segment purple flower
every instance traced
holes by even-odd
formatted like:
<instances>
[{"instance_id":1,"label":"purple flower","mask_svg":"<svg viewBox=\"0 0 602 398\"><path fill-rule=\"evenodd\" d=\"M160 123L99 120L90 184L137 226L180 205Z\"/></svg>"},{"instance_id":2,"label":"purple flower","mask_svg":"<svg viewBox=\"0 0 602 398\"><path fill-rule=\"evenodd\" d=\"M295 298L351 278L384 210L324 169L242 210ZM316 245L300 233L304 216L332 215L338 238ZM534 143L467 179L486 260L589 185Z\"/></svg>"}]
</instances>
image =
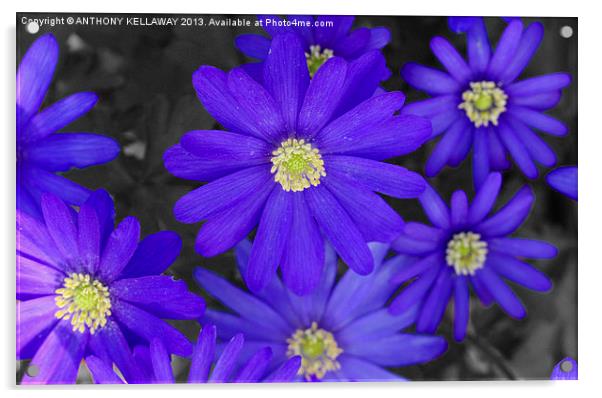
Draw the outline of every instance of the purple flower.
<instances>
[{"instance_id":1,"label":"purple flower","mask_svg":"<svg viewBox=\"0 0 602 398\"><path fill-rule=\"evenodd\" d=\"M411 282L391 304L390 309L393 314L401 313L416 303L421 304L416 328L419 332L434 333L441 321L448 303L453 295L454 307L454 338L459 341L464 339L469 318L469 284L484 305L489 306L494 300L511 317L521 320L526 314L523 305L503 280L503 278L532 290L545 292L552 288L552 284L548 277L521 259L547 259L555 257L557 252L555 247L545 242L528 239L509 237L527 218L535 196L527 185L522 187L507 204L496 213L488 217L500 190L502 179L500 173L492 173L487 177L469 206L465 192L458 190L452 195L450 209L432 188L428 187L420 199L423 209L433 226L429 226L419 223L406 223L403 235L393 242L392 248L405 255L415 255L419 259L392 277L392 282L397 283Z\"/></svg>"},{"instance_id":2,"label":"purple flower","mask_svg":"<svg viewBox=\"0 0 602 398\"><path fill-rule=\"evenodd\" d=\"M337 258L334 252L328 248L325 253L326 265L318 287L311 295L300 297L286 287L278 277L273 278L270 283L262 292L252 295L238 288L207 270L200 268L195 269L195 279L204 289L233 312L208 310L201 322L217 325L220 337L228 339L239 333L245 333L246 347L241 355L243 359L249 357L254 350L267 344L271 348L276 366L297 355L303 357L298 379L310 381L376 381L399 380L400 377L387 371L384 367L398 367L428 362L438 357L447 350L447 342L439 336L405 334L399 332L415 322L416 312L414 307L399 316L392 316L384 307L397 287L389 282L390 277L408 265L410 258L401 256L392 261L383 261L389 246L384 244L371 244L371 250L376 265L375 272L365 277L348 270L336 284ZM251 244L244 240L235 248L239 270L243 275L248 266Z\"/></svg>"},{"instance_id":3,"label":"purple flower","mask_svg":"<svg viewBox=\"0 0 602 398\"><path fill-rule=\"evenodd\" d=\"M324 234L344 261L358 274L367 275L375 266L366 241L390 242L403 228L402 218L374 191L400 198L415 198L424 190L424 180L420 175L400 167L380 162L385 159L409 153L419 147L430 134L430 122L416 115L393 115L403 105L404 95L398 91L374 95L378 83L371 72L385 61L381 54L375 53L351 65L339 57L330 58L310 81L302 44L294 34L283 34L274 38L265 65L265 87L259 84L240 69L225 73L213 67L203 66L193 75L193 82L199 98L207 110L227 131L191 131L164 154L165 166L175 176L209 183L187 194L175 204L174 213L177 220L186 223L205 221L197 236L195 247L200 254L209 257L225 252L243 239L259 223L245 276L250 290L257 291L266 286L280 265L285 284L298 294L307 294L317 286L324 263Z\"/></svg>"},{"instance_id":4,"label":"purple flower","mask_svg":"<svg viewBox=\"0 0 602 398\"><path fill-rule=\"evenodd\" d=\"M236 46L247 56L263 61L267 58L273 38L285 34L294 34L301 42L310 74L313 78L316 71L329 59L334 56L340 57L350 62L355 60L368 53L381 49L389 43L391 33L384 27L367 28L363 27L352 30L354 16L320 16L316 17L299 15L289 16L284 20L277 16L257 16L268 36L256 34L240 34L235 41ZM244 70L258 81L263 81L262 67L263 62L244 65ZM383 65L373 72L382 80L386 80L390 75L390 71Z\"/></svg>"},{"instance_id":5,"label":"purple flower","mask_svg":"<svg viewBox=\"0 0 602 398\"><path fill-rule=\"evenodd\" d=\"M426 165L426 176L435 176L446 165L457 167L472 149L473 175L476 186L480 186L491 170L503 170L509 167L508 152L520 170L529 178L536 178L538 174L537 163L550 167L556 164L556 155L533 129L555 136L564 136L567 132L566 125L542 112L555 106L561 98L563 88L571 82L570 74L556 73L516 81L536 51L543 37L543 26L539 23L533 23L524 29L521 20L515 19L511 20L502 35L495 50L490 47L483 18L452 18L449 23L453 30L467 33L468 63L447 40L441 37L431 39L431 49L448 72L444 72L414 63L408 63L401 69L401 75L410 85L429 94L432 98L407 105L401 114L414 114L429 117L433 125L433 138L441 136Z\"/></svg>"},{"instance_id":6,"label":"purple flower","mask_svg":"<svg viewBox=\"0 0 602 398\"><path fill-rule=\"evenodd\" d=\"M578 170L577 166L562 166L552 171L546 176L546 180L552 188L574 200L578 200Z\"/></svg>"},{"instance_id":7,"label":"purple flower","mask_svg":"<svg viewBox=\"0 0 602 398\"><path fill-rule=\"evenodd\" d=\"M80 205L88 198L89 190L55 173L68 171L72 168L81 168L108 162L116 157L120 150L118 145L112 138L90 133L56 133L87 112L96 104L98 98L95 94L86 92L73 94L39 111L52 79L58 59L59 48L53 34L45 34L35 41L24 56L19 66L16 79L17 156L17 208L37 217L41 217L39 206L41 196L43 192L53 193L70 204Z\"/></svg>"},{"instance_id":8,"label":"purple flower","mask_svg":"<svg viewBox=\"0 0 602 398\"><path fill-rule=\"evenodd\" d=\"M239 358L245 346L244 334L237 334L221 349L221 354L215 355L219 350L216 344L217 331L215 325L205 325L200 333L192 355L188 379L188 383L256 383L260 382L279 383L292 381L296 375L302 359L298 356L291 358L272 371L268 371L273 357L272 350L267 346L257 349L247 361L240 362ZM153 339L149 346L137 346L134 350L134 359L143 375L145 383L174 383L175 381L171 365L171 357L163 342L158 339ZM87 361L95 383L100 384L110 384L123 382L115 373L113 369L104 362L95 358L92 362Z\"/></svg>"},{"instance_id":9,"label":"purple flower","mask_svg":"<svg viewBox=\"0 0 602 398\"><path fill-rule=\"evenodd\" d=\"M23 212L17 211L17 332L16 343L17 359L32 359L30 366L36 366L40 372L34 377L25 375L22 384L74 383L81 360L91 354L117 366L125 376L135 380L140 379L132 360L128 341L145 341L149 343L156 338L161 338L168 352L186 356L192 354L192 346L185 336L160 318L195 319L202 315L205 306L203 299L188 292L185 282L161 275L178 256L181 248L181 240L175 232L165 231L149 235L139 243L140 225L135 217L126 217L114 230L114 209L112 200L105 191L99 190L92 193L77 213L60 199L52 194L42 194L41 206L43 220L39 221Z\"/></svg>"},{"instance_id":10,"label":"purple flower","mask_svg":"<svg viewBox=\"0 0 602 398\"><path fill-rule=\"evenodd\" d=\"M569 357L566 357L557 364L554 368L549 379L554 380L578 380L578 369L577 362L573 359Z\"/></svg>"}]
</instances>

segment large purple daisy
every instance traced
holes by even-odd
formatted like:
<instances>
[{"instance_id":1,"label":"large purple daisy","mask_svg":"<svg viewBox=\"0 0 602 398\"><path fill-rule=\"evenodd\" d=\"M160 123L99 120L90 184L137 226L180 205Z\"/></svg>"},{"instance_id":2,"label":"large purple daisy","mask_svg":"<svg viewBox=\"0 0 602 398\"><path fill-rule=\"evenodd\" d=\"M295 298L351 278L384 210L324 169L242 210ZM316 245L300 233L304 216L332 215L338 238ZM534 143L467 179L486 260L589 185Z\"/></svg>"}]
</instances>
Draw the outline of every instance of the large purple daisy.
<instances>
[{"instance_id":1,"label":"large purple daisy","mask_svg":"<svg viewBox=\"0 0 602 398\"><path fill-rule=\"evenodd\" d=\"M552 288L552 284L547 276L522 260L526 258L535 259L546 259L556 257L557 249L549 243L528 239L508 237L526 220L535 196L527 185L521 188L509 202L494 215L487 217L496 201L502 181L500 173L492 173L487 177L469 206L465 192L458 189L452 196L450 209L432 188L428 187L420 199L424 211L433 225L429 226L420 223L408 222L404 228L404 234L391 244L393 249L404 255L413 255L419 257L418 261L406 267L392 278L392 282L400 284L410 282L394 300L389 308L393 314L400 313L418 303L420 307L416 328L419 332L432 333L437 330L452 294L454 303L454 338L459 341L464 339L469 318L469 284L483 304L488 306L495 300L505 312L513 318L520 319L527 315L523 305L503 280L503 278L532 290L544 292Z\"/></svg>"},{"instance_id":2,"label":"large purple daisy","mask_svg":"<svg viewBox=\"0 0 602 398\"><path fill-rule=\"evenodd\" d=\"M312 78L316 71L329 59L334 56L340 57L350 62L372 51L382 49L390 41L390 32L384 27L369 28L365 27L354 29L352 27L355 18L351 16L320 16L316 17L299 15L289 16L284 20L277 16L270 15L266 16L257 16L268 36L256 34L240 34L235 40L236 45L246 56L263 61L267 58L273 38L286 33L293 34L301 41L310 75ZM243 66L248 73L259 81L264 80L261 72L262 62ZM388 79L390 72L383 64L380 69L373 71L382 80Z\"/></svg>"},{"instance_id":3,"label":"large purple daisy","mask_svg":"<svg viewBox=\"0 0 602 398\"><path fill-rule=\"evenodd\" d=\"M94 191L77 213L59 198L51 194L43 194L41 200L42 222L22 212L17 211L17 324L16 347L17 359L32 359L29 367L37 367L39 373L34 376L25 375L22 384L74 383L82 359L94 355L118 367L125 376L133 380L140 380L131 356L128 341L145 341L149 343L156 338L161 339L169 352L184 356L192 354L192 346L185 336L160 318L195 319L202 315L205 305L203 300L188 291L185 283L160 274L178 257L182 242L176 233L165 231L150 235L139 243L140 225L135 217L127 217L114 229L114 211L113 202L105 191Z\"/></svg>"},{"instance_id":4,"label":"large purple daisy","mask_svg":"<svg viewBox=\"0 0 602 398\"><path fill-rule=\"evenodd\" d=\"M519 19L511 20L502 35L495 50L491 50L483 18L454 18L449 21L453 29L467 33L468 64L447 40L441 37L431 39L431 50L448 72L434 69L414 63L407 63L401 70L402 77L412 86L429 94L432 98L407 105L401 114L414 114L429 117L433 125L433 138L442 136L426 163L426 176L435 176L446 165L454 167L459 165L472 148L473 176L478 187L492 170L502 170L509 167L508 152L520 170L529 178L536 178L539 174L535 162L550 168L556 163L556 155L533 129L555 136L564 136L568 131L564 124L543 112L554 107L561 98L562 89L570 83L570 74L556 73L516 81L536 51L543 37L543 25L534 22L525 29Z\"/></svg>"},{"instance_id":5,"label":"large purple daisy","mask_svg":"<svg viewBox=\"0 0 602 398\"><path fill-rule=\"evenodd\" d=\"M265 85L260 85L239 68L227 73L213 67L203 66L192 77L199 98L207 110L227 131L195 131L187 133L179 143L164 154L165 167L175 176L209 183L187 194L175 204L174 213L177 220L186 223L206 221L198 233L195 249L204 256L213 256L224 252L240 241L259 223L245 276L249 289L257 291L266 286L280 265L285 284L298 294L307 294L317 286L324 263L324 235L351 269L362 275L370 274L374 267L367 241L390 242L403 228L402 219L376 192L400 198L415 198L424 190L424 182L421 176L404 168L380 162L385 159L409 153L419 147L430 134L430 121L411 115L397 116L393 115L403 105L404 95L398 91L374 95L379 82L372 78L372 70L385 62L381 54L350 64L338 57L330 58L310 81L302 44L294 34L283 34L274 38L264 67Z\"/></svg>"},{"instance_id":6,"label":"large purple daisy","mask_svg":"<svg viewBox=\"0 0 602 398\"><path fill-rule=\"evenodd\" d=\"M245 345L244 335L240 333L236 335L223 347L219 356L216 341L217 334L215 325L205 325L199 334L198 340L193 350L188 378L188 383L279 383L293 381L301 364L301 356L295 356L286 361L273 371L268 371L271 365L273 355L270 347L258 348L249 359L241 363L239 359ZM153 339L149 346L138 346L134 348L134 360L138 365L146 383L176 383L171 364L171 357L163 342L158 339ZM114 384L123 383L122 379L116 374L113 368L97 357L86 360L96 384Z\"/></svg>"},{"instance_id":7,"label":"large purple daisy","mask_svg":"<svg viewBox=\"0 0 602 398\"><path fill-rule=\"evenodd\" d=\"M310 295L299 297L286 287L278 277L273 278L268 286L260 293L252 295L232 285L208 270L197 268L194 274L199 285L234 312L208 310L201 322L217 325L220 338L229 339L239 333L245 333L247 351L241 358L248 358L254 350L267 345L272 349L275 367L286 362L289 358L299 355L303 358L297 380L316 381L394 381L402 378L384 369L388 367L399 367L428 362L438 357L446 351L447 344L443 337L400 333L415 321L416 315L415 307L398 316L393 316L386 310L386 304L397 287L389 282L391 276L408 266L412 258L400 256L391 261L384 261L389 245L372 243L371 250L376 267L371 275L364 277L348 270L336 283L337 258L334 252L327 247L325 258L326 265L321 277L319 287ZM249 241L243 241L236 248L237 263L241 274L245 273L252 250Z\"/></svg>"},{"instance_id":8,"label":"large purple daisy","mask_svg":"<svg viewBox=\"0 0 602 398\"><path fill-rule=\"evenodd\" d=\"M41 217L39 206L41 195L45 192L53 193L68 203L80 205L89 197L89 190L55 173L68 171L72 168L82 168L107 162L115 158L120 151L119 146L112 138L90 133L56 133L87 112L96 104L98 98L95 94L86 92L74 94L40 110L53 76L58 59L59 48L53 34L45 34L34 42L24 56L19 66L16 79L17 156L17 208L37 217Z\"/></svg>"}]
</instances>

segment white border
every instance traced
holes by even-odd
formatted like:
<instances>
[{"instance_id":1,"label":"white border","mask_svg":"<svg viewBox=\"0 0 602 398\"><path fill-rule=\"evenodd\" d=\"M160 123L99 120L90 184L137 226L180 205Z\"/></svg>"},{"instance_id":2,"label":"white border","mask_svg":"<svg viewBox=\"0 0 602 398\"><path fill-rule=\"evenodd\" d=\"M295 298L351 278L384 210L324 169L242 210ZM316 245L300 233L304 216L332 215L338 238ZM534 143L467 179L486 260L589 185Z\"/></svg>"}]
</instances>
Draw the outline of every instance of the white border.
<instances>
[{"instance_id":1,"label":"white border","mask_svg":"<svg viewBox=\"0 0 602 398\"><path fill-rule=\"evenodd\" d=\"M1 387L8 390L8 396L93 397L119 396L131 393L160 398L168 394L198 397L233 396L240 397L300 397L328 395L348 398L369 394L374 391L378 396L407 397L414 395L422 397L484 396L506 398L510 395L544 394L548 397L557 397L598 395L602 389L602 346L600 336L602 332L600 289L602 278L602 260L595 250L600 247L600 210L602 129L597 117L602 113L601 84L601 35L602 17L592 2L546 0L542 1L508 0L496 2L460 0L414 1L371 0L359 2L330 3L324 0L304 0L293 3L280 0L222 0L215 2L177 2L105 0L97 2L81 1L27 1L2 5L2 63L1 105L3 126L1 148L5 162L1 168L2 235L1 239L3 282L2 297L4 313L1 326L3 360L0 366ZM15 115L14 111L15 59L15 16L16 12L50 12L215 13L243 14L274 13L405 15L486 15L565 16L579 17L579 72L579 127L581 131L579 143L580 184L579 257L579 364L580 382L444 382L393 384L364 384L252 386L230 386L208 387L197 386L139 387L130 392L115 387L77 388L62 388L50 387L31 389L14 387L14 228L14 181Z\"/></svg>"}]
</instances>

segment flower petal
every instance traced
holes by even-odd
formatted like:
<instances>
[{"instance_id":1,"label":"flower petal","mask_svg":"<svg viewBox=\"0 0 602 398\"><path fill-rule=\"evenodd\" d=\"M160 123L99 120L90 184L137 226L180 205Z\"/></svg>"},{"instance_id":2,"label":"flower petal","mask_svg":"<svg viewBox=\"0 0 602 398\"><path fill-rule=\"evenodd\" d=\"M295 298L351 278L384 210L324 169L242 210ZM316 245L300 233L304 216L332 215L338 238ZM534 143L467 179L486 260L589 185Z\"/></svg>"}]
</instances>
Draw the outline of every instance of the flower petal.
<instances>
[{"instance_id":1,"label":"flower petal","mask_svg":"<svg viewBox=\"0 0 602 398\"><path fill-rule=\"evenodd\" d=\"M543 292L549 291L552 287L552 282L545 274L528 264L518 260L510 255L492 250L488 253L487 260L487 266L491 267L498 275L502 277L532 290Z\"/></svg>"},{"instance_id":2,"label":"flower petal","mask_svg":"<svg viewBox=\"0 0 602 398\"><path fill-rule=\"evenodd\" d=\"M136 217L125 217L110 235L108 239L102 255L99 267L99 272L106 281L111 281L119 277L122 271L126 266L134 254L136 250L140 236L140 225Z\"/></svg>"},{"instance_id":3,"label":"flower petal","mask_svg":"<svg viewBox=\"0 0 602 398\"><path fill-rule=\"evenodd\" d=\"M35 146L29 146L26 153L28 161L32 162L49 171L67 171L73 168L82 168L105 163L114 159L120 153L120 148L116 141L109 137L101 135L88 133L56 133L36 142Z\"/></svg>"},{"instance_id":4,"label":"flower petal","mask_svg":"<svg viewBox=\"0 0 602 398\"><path fill-rule=\"evenodd\" d=\"M527 217L531 209L532 204L534 200L534 194L529 186L523 186L506 205L495 214L477 226L476 230L484 235L488 237L495 237L509 234L518 228L524 221Z\"/></svg>"},{"instance_id":5,"label":"flower petal","mask_svg":"<svg viewBox=\"0 0 602 398\"><path fill-rule=\"evenodd\" d=\"M344 175L348 179L362 185L367 189L398 198L416 198L424 191L425 183L424 179L417 173L408 170L400 166L385 163L359 157L332 155L328 155L323 157L328 173L333 172Z\"/></svg>"},{"instance_id":6,"label":"flower petal","mask_svg":"<svg viewBox=\"0 0 602 398\"><path fill-rule=\"evenodd\" d=\"M235 39L235 43L236 47L248 57L254 58L262 60L266 58L270 48L271 40L263 36L255 34L240 34Z\"/></svg>"},{"instance_id":7,"label":"flower petal","mask_svg":"<svg viewBox=\"0 0 602 398\"><path fill-rule=\"evenodd\" d=\"M561 122L550 116L535 110L516 105L511 105L508 110L509 114L519 119L529 126L551 135L560 137L565 136L568 132L567 127Z\"/></svg>"},{"instance_id":8,"label":"flower petal","mask_svg":"<svg viewBox=\"0 0 602 398\"><path fill-rule=\"evenodd\" d=\"M32 44L23 57L17 70L16 83L17 127L17 131L20 132L30 119L40 108L52 79L58 59L59 47L53 35L49 33L40 37Z\"/></svg>"},{"instance_id":9,"label":"flower petal","mask_svg":"<svg viewBox=\"0 0 602 398\"><path fill-rule=\"evenodd\" d=\"M323 64L318 70L310 83L299 113L299 117L296 131L300 136L308 139L316 135L331 119L342 97L345 88L344 84L347 72L347 63L344 59L337 57L333 57Z\"/></svg>"},{"instance_id":10,"label":"flower petal","mask_svg":"<svg viewBox=\"0 0 602 398\"><path fill-rule=\"evenodd\" d=\"M101 359L93 355L88 355L90 356L85 357L85 361L86 365L89 370L93 380L94 384L124 384L123 380L116 374L111 365L105 362Z\"/></svg>"},{"instance_id":11,"label":"flower petal","mask_svg":"<svg viewBox=\"0 0 602 398\"><path fill-rule=\"evenodd\" d=\"M449 41L442 37L434 37L430 43L430 47L437 58L450 74L453 77L458 81L463 83L470 79L472 72L460 54L456 50Z\"/></svg>"},{"instance_id":12,"label":"flower petal","mask_svg":"<svg viewBox=\"0 0 602 398\"><path fill-rule=\"evenodd\" d=\"M197 343L194 347L189 372L188 383L206 383L208 379L210 370L213 364L215 355L216 337L216 329L215 325L205 324L199 334Z\"/></svg>"},{"instance_id":13,"label":"flower petal","mask_svg":"<svg viewBox=\"0 0 602 398\"><path fill-rule=\"evenodd\" d=\"M470 315L470 293L466 277L462 276L457 276L454 281L454 310L453 333L454 339L459 342L464 340Z\"/></svg>"},{"instance_id":14,"label":"flower petal","mask_svg":"<svg viewBox=\"0 0 602 398\"><path fill-rule=\"evenodd\" d=\"M144 238L138 245L132 257L120 274L120 279L133 278L161 274L174 262L179 255L182 247L182 241L176 232L168 231L160 231Z\"/></svg>"},{"instance_id":15,"label":"flower petal","mask_svg":"<svg viewBox=\"0 0 602 398\"><path fill-rule=\"evenodd\" d=\"M565 166L567 167L560 167L546 175L546 180L551 187L560 192L575 200L578 198L578 167Z\"/></svg>"},{"instance_id":16,"label":"flower petal","mask_svg":"<svg viewBox=\"0 0 602 398\"><path fill-rule=\"evenodd\" d=\"M325 257L324 240L310 212L303 196L295 193L292 197L291 222L291 229L295 233L286 242L281 265L282 274L285 285L297 295L305 295L313 292L321 280Z\"/></svg>"},{"instance_id":17,"label":"flower petal","mask_svg":"<svg viewBox=\"0 0 602 398\"><path fill-rule=\"evenodd\" d=\"M431 223L440 228L445 229L449 227L450 221L449 209L439 195L431 186L427 185L425 190L419 198L419 200L423 208L425 213L431 222Z\"/></svg>"},{"instance_id":18,"label":"flower petal","mask_svg":"<svg viewBox=\"0 0 602 398\"><path fill-rule=\"evenodd\" d=\"M301 43L297 36L293 34L286 33L273 38L270 50L266 59L264 67L264 81L266 87L276 102L280 107L286 126L286 132L290 133L295 131L297 124L297 117L309 84L309 74L303 48Z\"/></svg>"},{"instance_id":19,"label":"flower petal","mask_svg":"<svg viewBox=\"0 0 602 398\"><path fill-rule=\"evenodd\" d=\"M296 192L290 193L285 191L277 185L272 191L267 201L261 217L256 236L251 251L248 265L245 277L245 280L250 290L256 292L262 290L270 281L275 275L277 269L282 259L291 228L293 214L292 209L292 195L300 195Z\"/></svg>"},{"instance_id":20,"label":"flower petal","mask_svg":"<svg viewBox=\"0 0 602 398\"><path fill-rule=\"evenodd\" d=\"M77 239L77 228L74 221L72 210L59 198L51 194L43 194L42 197L41 205L48 231L52 238L56 246L65 259L70 259L77 258L79 254Z\"/></svg>"},{"instance_id":21,"label":"flower petal","mask_svg":"<svg viewBox=\"0 0 602 398\"><path fill-rule=\"evenodd\" d=\"M482 284L486 286L488 290L496 301L505 312L512 317L518 319L523 319L526 315L524 307L521 302L512 291L493 270L484 267L475 274L475 278L480 280Z\"/></svg>"},{"instance_id":22,"label":"flower petal","mask_svg":"<svg viewBox=\"0 0 602 398\"><path fill-rule=\"evenodd\" d=\"M502 177L500 173L491 173L484 181L480 188L478 190L470 207L468 215L468 224L475 224L483 220L491 210L495 203L501 187L502 181Z\"/></svg>"},{"instance_id":23,"label":"flower petal","mask_svg":"<svg viewBox=\"0 0 602 398\"><path fill-rule=\"evenodd\" d=\"M96 103L98 99L96 94L89 92L84 92L71 95L49 106L39 113L32 117L22 137L18 137L28 142L37 141L65 127L92 109Z\"/></svg>"},{"instance_id":24,"label":"flower petal","mask_svg":"<svg viewBox=\"0 0 602 398\"><path fill-rule=\"evenodd\" d=\"M452 94L461 91L461 85L453 78L448 74L439 70L424 66L416 63L411 62L406 64L402 67L401 72L402 78L413 87L418 90L424 91L430 95Z\"/></svg>"},{"instance_id":25,"label":"flower petal","mask_svg":"<svg viewBox=\"0 0 602 398\"><path fill-rule=\"evenodd\" d=\"M513 129L506 123L502 122L499 126L499 135L501 140L512 156L514 160L523 173L529 178L537 178L538 174L538 170L524 144L519 138Z\"/></svg>"},{"instance_id":26,"label":"flower petal","mask_svg":"<svg viewBox=\"0 0 602 398\"><path fill-rule=\"evenodd\" d=\"M40 372L34 376L24 375L21 384L27 385L32 384L75 384L80 363L84 355L89 334L76 332L72 331L70 322L60 321L48 335L37 351L28 367L35 366Z\"/></svg>"},{"instance_id":27,"label":"flower petal","mask_svg":"<svg viewBox=\"0 0 602 398\"><path fill-rule=\"evenodd\" d=\"M174 207L174 215L177 220L184 223L195 223L207 218L237 203L247 196L257 191L262 184L272 183L271 180L270 166L266 165L261 165L244 169L211 182L190 192L178 200Z\"/></svg>"},{"instance_id":28,"label":"flower petal","mask_svg":"<svg viewBox=\"0 0 602 398\"><path fill-rule=\"evenodd\" d=\"M201 131L192 131L185 134L181 140L181 146L193 155L205 160L226 162L238 168L252 166L269 162L272 150L271 146L264 141L253 137L232 133L226 131L208 130Z\"/></svg>"},{"instance_id":29,"label":"flower petal","mask_svg":"<svg viewBox=\"0 0 602 398\"><path fill-rule=\"evenodd\" d=\"M372 257L367 245L360 232L348 214L334 196L323 186L317 186L304 191L304 195L311 210L316 220L334 248L345 263L353 270L361 275L366 275L373 271L374 265Z\"/></svg>"},{"instance_id":30,"label":"flower petal","mask_svg":"<svg viewBox=\"0 0 602 398\"><path fill-rule=\"evenodd\" d=\"M506 83L514 81L528 64L542 41L544 32L544 28L542 24L538 22L530 24L521 35L520 42L514 53L510 63L506 65L500 77L501 81Z\"/></svg>"},{"instance_id":31,"label":"flower petal","mask_svg":"<svg viewBox=\"0 0 602 398\"><path fill-rule=\"evenodd\" d=\"M543 258L548 259L556 257L558 250L555 246L543 241L519 238L513 238L505 237L490 240L488 243L490 250L496 251L502 253L512 256L530 258L534 259Z\"/></svg>"},{"instance_id":32,"label":"flower petal","mask_svg":"<svg viewBox=\"0 0 602 398\"><path fill-rule=\"evenodd\" d=\"M169 352L181 356L189 356L192 352L192 347L190 343L184 335L168 323L133 305L121 300L115 300L112 307L112 311L119 323L123 324L129 331L150 343L155 338L161 339Z\"/></svg>"},{"instance_id":33,"label":"flower petal","mask_svg":"<svg viewBox=\"0 0 602 398\"><path fill-rule=\"evenodd\" d=\"M507 25L499 40L496 48L488 67L488 74L496 77L499 79L504 71L507 68L514 58L519 45L523 29L522 22L519 20L514 20Z\"/></svg>"},{"instance_id":34,"label":"flower petal","mask_svg":"<svg viewBox=\"0 0 602 398\"><path fill-rule=\"evenodd\" d=\"M18 301L16 311L16 353L17 359L27 359L31 358L48 334L54 327L59 320L54 316L58 309L55 303L55 294L46 296L24 301Z\"/></svg>"},{"instance_id":35,"label":"flower petal","mask_svg":"<svg viewBox=\"0 0 602 398\"><path fill-rule=\"evenodd\" d=\"M567 73L553 73L525 79L509 85L505 88L506 93L511 97L536 95L544 92L555 91L563 89L571 83L571 75Z\"/></svg>"},{"instance_id":36,"label":"flower petal","mask_svg":"<svg viewBox=\"0 0 602 398\"><path fill-rule=\"evenodd\" d=\"M229 378L235 369L236 364L244 343L244 338L242 334L238 334L233 337L225 347L222 353L216 363L209 380L210 383L224 383L229 381Z\"/></svg>"},{"instance_id":37,"label":"flower petal","mask_svg":"<svg viewBox=\"0 0 602 398\"><path fill-rule=\"evenodd\" d=\"M172 369L171 368L171 358L165 347L159 339L153 339L150 343L149 349L150 349L151 360L156 383L165 384L173 384L175 381Z\"/></svg>"}]
</instances>

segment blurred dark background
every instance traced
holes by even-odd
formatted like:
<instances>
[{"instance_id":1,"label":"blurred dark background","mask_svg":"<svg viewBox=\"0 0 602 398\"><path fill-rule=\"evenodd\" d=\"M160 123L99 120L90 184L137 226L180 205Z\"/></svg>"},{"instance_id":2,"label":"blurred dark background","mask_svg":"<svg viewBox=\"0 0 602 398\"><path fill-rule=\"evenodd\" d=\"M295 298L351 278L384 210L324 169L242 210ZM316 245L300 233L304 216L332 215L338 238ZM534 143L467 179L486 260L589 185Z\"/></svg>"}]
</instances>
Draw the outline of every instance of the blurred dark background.
<instances>
[{"instance_id":1,"label":"blurred dark background","mask_svg":"<svg viewBox=\"0 0 602 398\"><path fill-rule=\"evenodd\" d=\"M234 38L240 33L259 32L258 28L221 27L43 26L37 34L29 34L20 18L66 17L86 14L28 14L17 14L17 63L34 40L42 34L52 31L61 46L60 59L45 105L78 91L94 91L101 97L94 109L64 131L87 131L111 135L123 146L121 156L108 164L67 173L67 177L91 188L105 188L115 197L118 220L130 214L139 218L145 235L166 229L177 231L185 242L182 254L169 270L175 277L186 280L190 288L207 298L209 306L220 307L194 284L191 271L198 264L214 270L241 285L231 252L214 258L203 258L192 249L199 225L180 225L171 214L175 201L198 184L173 177L163 168L162 153L190 130L216 128L216 124L197 100L191 82L191 74L203 64L229 69L248 61L233 45ZM543 178L548 170L542 170L540 178L530 181L513 168L504 174L503 190L498 205L508 200L522 184L530 183L536 193L536 203L528 221L519 231L519 236L549 241L559 247L559 256L553 260L534 263L554 280L554 288L549 294L539 294L513 285L528 309L528 317L521 321L511 320L496 306L486 309L473 301L468 339L461 345L451 342L451 319L448 312L439 332L450 339L450 348L442 358L426 365L402 368L397 372L413 380L548 379L554 364L566 356L577 359L577 203L550 189ZM545 34L542 44L521 78L559 71L571 72L573 79L558 106L548 113L569 125L570 134L564 138L543 136L559 156L559 165L577 165L577 18L523 18L526 24L536 20L545 24ZM465 54L465 36L451 33L445 17L357 16L354 26L386 26L391 32L391 43L383 50L393 76L383 84L386 89L403 91L410 102L424 97L403 82L399 75L400 66L410 60L440 68L429 48L429 40L437 34L447 38ZM469 160L458 168L445 170L430 182L448 199L454 190L463 189L471 196L473 192ZM387 200L406 220L425 220L416 200ZM434 145L430 143L418 151L394 162L422 173L426 159ZM501 18L486 18L492 44L496 42L505 25ZM199 328L192 322L176 322L176 326L193 340ZM178 358L175 365L179 380L185 380L187 361ZM219 16L214 18L238 17L254 20L254 16ZM90 382L83 372L79 381Z\"/></svg>"}]
</instances>

